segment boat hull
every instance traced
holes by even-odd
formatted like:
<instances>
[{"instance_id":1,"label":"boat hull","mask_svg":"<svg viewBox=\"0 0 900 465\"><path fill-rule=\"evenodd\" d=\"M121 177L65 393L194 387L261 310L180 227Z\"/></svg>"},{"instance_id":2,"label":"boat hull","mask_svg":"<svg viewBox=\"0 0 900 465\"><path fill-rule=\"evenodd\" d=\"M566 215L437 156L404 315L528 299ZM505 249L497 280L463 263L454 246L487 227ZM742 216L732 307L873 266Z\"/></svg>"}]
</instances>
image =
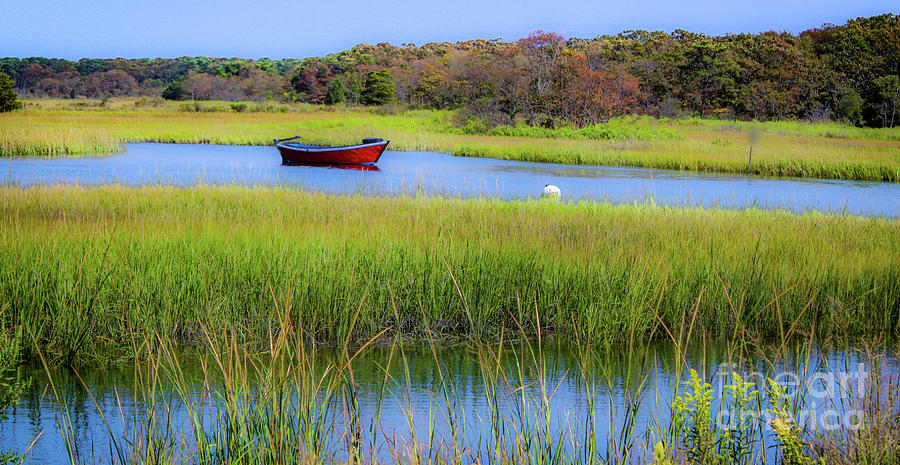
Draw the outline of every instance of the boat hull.
<instances>
[{"instance_id":1,"label":"boat hull","mask_svg":"<svg viewBox=\"0 0 900 465\"><path fill-rule=\"evenodd\" d=\"M293 145L281 143L276 144L284 163L291 164L372 164L377 162L387 146L389 141L381 141L374 143L343 147L324 147Z\"/></svg>"}]
</instances>

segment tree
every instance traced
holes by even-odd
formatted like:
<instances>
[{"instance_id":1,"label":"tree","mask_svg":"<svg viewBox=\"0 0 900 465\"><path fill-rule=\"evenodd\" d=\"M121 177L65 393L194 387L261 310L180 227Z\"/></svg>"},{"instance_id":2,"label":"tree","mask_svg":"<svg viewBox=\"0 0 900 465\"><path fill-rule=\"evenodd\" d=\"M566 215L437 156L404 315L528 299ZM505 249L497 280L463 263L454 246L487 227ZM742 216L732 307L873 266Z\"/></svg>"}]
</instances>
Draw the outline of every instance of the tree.
<instances>
[{"instance_id":1,"label":"tree","mask_svg":"<svg viewBox=\"0 0 900 465\"><path fill-rule=\"evenodd\" d=\"M390 71L386 69L378 71L372 71L368 73L362 95L362 103L368 105L377 105L397 103L397 97L394 82Z\"/></svg>"},{"instance_id":2,"label":"tree","mask_svg":"<svg viewBox=\"0 0 900 465\"><path fill-rule=\"evenodd\" d=\"M425 64L419 80L413 89L412 94L415 102L429 108L434 108L439 109L447 107L451 100L449 94L451 89L446 70L435 66L431 64Z\"/></svg>"},{"instance_id":3,"label":"tree","mask_svg":"<svg viewBox=\"0 0 900 465\"><path fill-rule=\"evenodd\" d=\"M341 78L336 78L329 82L326 94L323 102L327 105L333 105L347 102L346 101L345 88Z\"/></svg>"},{"instance_id":4,"label":"tree","mask_svg":"<svg viewBox=\"0 0 900 465\"><path fill-rule=\"evenodd\" d=\"M185 95L185 91L183 87L183 83L181 80L177 80L168 85L162 92L161 95L162 98L168 100L182 100Z\"/></svg>"},{"instance_id":5,"label":"tree","mask_svg":"<svg viewBox=\"0 0 900 465\"><path fill-rule=\"evenodd\" d=\"M848 88L841 93L835 105L835 111L837 117L855 125L860 123L862 119L862 115L863 101L858 92L851 88Z\"/></svg>"},{"instance_id":6,"label":"tree","mask_svg":"<svg viewBox=\"0 0 900 465\"><path fill-rule=\"evenodd\" d=\"M286 87L286 83L281 77L269 74L259 69L250 67L244 70L240 79L236 78L232 78L232 80L237 80L237 86L243 94L243 98L258 102L262 102L273 98L281 93Z\"/></svg>"},{"instance_id":7,"label":"tree","mask_svg":"<svg viewBox=\"0 0 900 465\"><path fill-rule=\"evenodd\" d=\"M878 92L880 99L880 111L883 127L894 127L898 104L900 104L900 78L896 75L885 75L874 80L874 84Z\"/></svg>"},{"instance_id":8,"label":"tree","mask_svg":"<svg viewBox=\"0 0 900 465\"><path fill-rule=\"evenodd\" d=\"M216 66L213 70L213 74L221 77L226 78L240 74L247 66L247 64L241 60L236 60L222 63Z\"/></svg>"},{"instance_id":9,"label":"tree","mask_svg":"<svg viewBox=\"0 0 900 465\"><path fill-rule=\"evenodd\" d=\"M361 102L363 88L360 76L354 74L349 77L349 86L345 92L347 103L358 104Z\"/></svg>"},{"instance_id":10,"label":"tree","mask_svg":"<svg viewBox=\"0 0 900 465\"><path fill-rule=\"evenodd\" d=\"M735 79L740 67L730 58L728 44L702 35L683 49L681 58L682 63L679 69L682 74L682 99L694 112L704 113L726 106L735 92Z\"/></svg>"},{"instance_id":11,"label":"tree","mask_svg":"<svg viewBox=\"0 0 900 465\"><path fill-rule=\"evenodd\" d=\"M103 59L95 59L83 58L76 63L75 67L80 74L84 76L97 72L107 71L107 62Z\"/></svg>"},{"instance_id":12,"label":"tree","mask_svg":"<svg viewBox=\"0 0 900 465\"><path fill-rule=\"evenodd\" d=\"M22 71L21 76L23 78L21 87L24 96L28 93L31 87L36 86L40 80L53 76L53 71L39 64L35 63L30 65Z\"/></svg>"},{"instance_id":13,"label":"tree","mask_svg":"<svg viewBox=\"0 0 900 465\"><path fill-rule=\"evenodd\" d=\"M565 40L561 35L538 30L517 42L522 51L533 87L533 91L539 96L546 95L549 91L552 83L551 74L560 54L565 47Z\"/></svg>"},{"instance_id":14,"label":"tree","mask_svg":"<svg viewBox=\"0 0 900 465\"><path fill-rule=\"evenodd\" d=\"M616 70L598 71L592 71L585 67L579 73L577 82L572 86L573 90L567 93L565 101L570 102L568 112L564 113L567 119L581 125L593 124L606 121L611 118L637 112L640 93L640 85L635 77L625 72Z\"/></svg>"},{"instance_id":15,"label":"tree","mask_svg":"<svg viewBox=\"0 0 900 465\"><path fill-rule=\"evenodd\" d=\"M227 100L228 80L219 76L190 71L183 81L183 88L186 95L189 94L192 100Z\"/></svg>"},{"instance_id":16,"label":"tree","mask_svg":"<svg viewBox=\"0 0 900 465\"><path fill-rule=\"evenodd\" d=\"M92 74L83 78L80 84L83 95L93 98L99 98L116 97L136 94L139 88L137 80L123 71L118 69L109 71L92 73Z\"/></svg>"},{"instance_id":17,"label":"tree","mask_svg":"<svg viewBox=\"0 0 900 465\"><path fill-rule=\"evenodd\" d=\"M6 73L0 73L0 112L9 112L20 108L22 104L18 98L18 94L13 89L15 83Z\"/></svg>"},{"instance_id":18,"label":"tree","mask_svg":"<svg viewBox=\"0 0 900 465\"><path fill-rule=\"evenodd\" d=\"M317 58L305 59L302 64L297 66L292 73L293 75L290 80L292 87L299 95L300 100L308 103L319 104L323 103L325 95L327 91L327 83L332 80L333 73L331 68L323 59Z\"/></svg>"}]
</instances>

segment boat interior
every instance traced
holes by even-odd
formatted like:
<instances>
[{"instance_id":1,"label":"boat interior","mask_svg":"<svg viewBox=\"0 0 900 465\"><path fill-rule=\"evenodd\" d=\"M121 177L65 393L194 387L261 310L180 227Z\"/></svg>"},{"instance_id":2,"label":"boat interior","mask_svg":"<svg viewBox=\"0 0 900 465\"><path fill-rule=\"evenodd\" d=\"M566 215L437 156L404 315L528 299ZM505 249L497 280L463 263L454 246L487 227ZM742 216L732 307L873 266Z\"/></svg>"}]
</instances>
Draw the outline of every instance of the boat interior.
<instances>
[{"instance_id":1,"label":"boat interior","mask_svg":"<svg viewBox=\"0 0 900 465\"><path fill-rule=\"evenodd\" d=\"M282 145L295 148L308 149L342 149L358 147L363 145L367 145L380 143L384 142L384 139L378 138L364 138L361 144L344 146L322 146L316 145L304 144L297 142L281 142Z\"/></svg>"}]
</instances>

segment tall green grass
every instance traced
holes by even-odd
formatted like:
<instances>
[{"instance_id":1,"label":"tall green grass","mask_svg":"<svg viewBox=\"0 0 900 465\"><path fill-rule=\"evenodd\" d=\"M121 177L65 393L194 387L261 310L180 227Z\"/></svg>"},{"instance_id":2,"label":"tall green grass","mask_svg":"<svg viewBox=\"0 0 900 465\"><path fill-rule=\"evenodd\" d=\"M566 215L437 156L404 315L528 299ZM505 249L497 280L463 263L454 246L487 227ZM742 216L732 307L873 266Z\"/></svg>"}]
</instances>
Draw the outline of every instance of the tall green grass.
<instances>
[{"instance_id":1,"label":"tall green grass","mask_svg":"<svg viewBox=\"0 0 900 465\"><path fill-rule=\"evenodd\" d=\"M886 141L900 141L900 127L888 128L875 128L859 127L847 124L835 122L819 122L813 123L801 121L767 121L763 122L751 121L722 120L697 117L670 120L675 124L694 125L700 127L714 128L716 130L745 132L752 127L756 127L768 133L801 136L815 136L829 138Z\"/></svg>"},{"instance_id":2,"label":"tall green grass","mask_svg":"<svg viewBox=\"0 0 900 465\"><path fill-rule=\"evenodd\" d=\"M485 122L478 120L470 120L463 126L452 131L460 134L556 139L615 140L667 140L684 138L683 134L669 125L663 125L650 118L642 118L627 117L616 118L604 123L600 123L578 128L566 126L551 128L521 124L491 127Z\"/></svg>"},{"instance_id":3,"label":"tall green grass","mask_svg":"<svg viewBox=\"0 0 900 465\"><path fill-rule=\"evenodd\" d=\"M89 443L77 443L79 424L75 423L65 395L59 392L46 359L44 363L70 463L161 464L177 463L284 464L378 463L423 464L512 463L530 465L577 464L797 464L848 463L893 464L899 454L897 370L879 362L876 351L864 356L871 370L867 390L834 393L837 411L858 410L860 428L843 427L824 433L806 426L802 410L815 407L806 390L784 385L777 373L796 373L801 386L810 386L819 361L811 344L765 349L745 359L747 339L734 338L724 357L735 362L735 372L722 374L707 372L705 359L688 364L688 352L707 352L708 346L689 347L694 323L666 336L675 349L665 366L655 366L654 353L633 338L625 351L575 338L569 343L576 363L561 375L549 366L542 337L518 343L471 341L468 351L477 366L472 379L462 383L427 331L424 357L409 355L414 349L391 327L360 345L348 345L355 316L344 340L332 351L309 344L305 334L311 329L301 320L294 321L285 307L279 331L268 334L263 353L237 343L230 335L202 329L198 374L166 338L156 335L133 339L140 352L128 405L137 406L134 414L120 408L120 418L102 416L108 435L95 434ZM572 383L582 395L576 408L561 413L553 401L562 382ZM425 389L432 393L423 425L407 394ZM380 414L383 403L404 405L402 424L383 425ZM364 359L377 338L386 335L390 340L379 363ZM358 400L366 387L376 391L374 410L364 412ZM660 392L649 378L655 375L673 378L674 391ZM717 421L717 412L731 408L742 418L730 425ZM472 422L471 403L484 405L489 414ZM763 378L742 379L737 372L762 370ZM648 418L640 416L641 402L656 402ZM520 326L508 336L519 339L532 331ZM726 381L719 394L711 388L714 376ZM112 433L112 422L123 424L124 434ZM94 399L90 385L81 381L88 398ZM416 384L425 372L426 384Z\"/></svg>"},{"instance_id":4,"label":"tall green grass","mask_svg":"<svg viewBox=\"0 0 900 465\"><path fill-rule=\"evenodd\" d=\"M838 215L672 208L652 205L569 204L403 197L332 196L278 188L55 187L3 187L0 194L0 330L32 334L46 354L67 364L92 363L131 357L130 336L156 332L174 341L195 342L201 322L212 332L233 331L252 343L280 323L273 297L306 325L308 339L329 344L343 338L359 310L351 337L363 341L387 327L400 329L407 338L422 340L427 328L448 338L492 337L519 325L565 336L578 326L590 340L620 342L626 334L658 337L661 324L673 331L683 325L684 309L695 308L698 327L717 335L731 335L738 326L758 337L897 335L900 300L900 222ZM33 344L21 341L22 357L34 359ZM798 321L788 335L780 333L783 321Z\"/></svg>"},{"instance_id":5,"label":"tall green grass","mask_svg":"<svg viewBox=\"0 0 900 465\"><path fill-rule=\"evenodd\" d=\"M87 154L102 154L123 151L124 147L118 139L102 129L98 128L87 131L60 127L51 127L40 125L21 127L13 127L5 125L0 125L0 156L25 157L42 157L49 158L65 156L77 156Z\"/></svg>"}]
</instances>

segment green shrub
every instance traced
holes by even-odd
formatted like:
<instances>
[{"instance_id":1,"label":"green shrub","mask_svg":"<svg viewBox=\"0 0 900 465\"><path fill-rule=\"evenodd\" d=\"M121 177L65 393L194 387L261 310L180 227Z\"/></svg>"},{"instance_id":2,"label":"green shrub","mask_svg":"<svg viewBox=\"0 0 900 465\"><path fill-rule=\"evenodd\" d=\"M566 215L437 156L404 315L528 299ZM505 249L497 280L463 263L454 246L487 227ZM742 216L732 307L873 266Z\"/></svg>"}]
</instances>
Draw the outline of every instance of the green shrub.
<instances>
[{"instance_id":1,"label":"green shrub","mask_svg":"<svg viewBox=\"0 0 900 465\"><path fill-rule=\"evenodd\" d=\"M691 389L690 393L675 398L673 403L674 421L676 432L683 442L688 459L692 463L712 463L715 456L716 434L715 426L711 417L711 405L713 393L710 385L699 378L697 371L691 369L691 379L684 383Z\"/></svg>"},{"instance_id":2,"label":"green shrub","mask_svg":"<svg viewBox=\"0 0 900 465\"><path fill-rule=\"evenodd\" d=\"M182 100L186 96L186 92L184 90L182 81L179 80L172 83L163 90L161 94L161 98L168 100Z\"/></svg>"},{"instance_id":3,"label":"green shrub","mask_svg":"<svg viewBox=\"0 0 900 465\"><path fill-rule=\"evenodd\" d=\"M393 78L389 70L384 69L379 71L373 71L368 73L362 93L362 103L368 105L374 105L395 104L398 102Z\"/></svg>"},{"instance_id":4,"label":"green shrub","mask_svg":"<svg viewBox=\"0 0 900 465\"><path fill-rule=\"evenodd\" d=\"M18 94L13 90L15 83L7 74L0 72L0 112L7 112L19 109L22 105L21 101L18 98Z\"/></svg>"},{"instance_id":5,"label":"green shrub","mask_svg":"<svg viewBox=\"0 0 900 465\"><path fill-rule=\"evenodd\" d=\"M344 103L346 102L345 88L341 78L336 78L329 82L326 94L324 100L325 105L332 105Z\"/></svg>"},{"instance_id":6,"label":"green shrub","mask_svg":"<svg viewBox=\"0 0 900 465\"><path fill-rule=\"evenodd\" d=\"M201 105L197 102L193 102L191 103L187 103L179 105L178 109L182 112L197 112L201 111Z\"/></svg>"},{"instance_id":7,"label":"green shrub","mask_svg":"<svg viewBox=\"0 0 900 465\"><path fill-rule=\"evenodd\" d=\"M785 465L824 465L824 460L814 460L806 455L803 442L800 437L801 432L794 419L794 408L792 400L785 387L769 379L767 386L767 393L771 406L767 411L773 415L772 426L779 443L779 448L781 455L781 463Z\"/></svg>"}]
</instances>

